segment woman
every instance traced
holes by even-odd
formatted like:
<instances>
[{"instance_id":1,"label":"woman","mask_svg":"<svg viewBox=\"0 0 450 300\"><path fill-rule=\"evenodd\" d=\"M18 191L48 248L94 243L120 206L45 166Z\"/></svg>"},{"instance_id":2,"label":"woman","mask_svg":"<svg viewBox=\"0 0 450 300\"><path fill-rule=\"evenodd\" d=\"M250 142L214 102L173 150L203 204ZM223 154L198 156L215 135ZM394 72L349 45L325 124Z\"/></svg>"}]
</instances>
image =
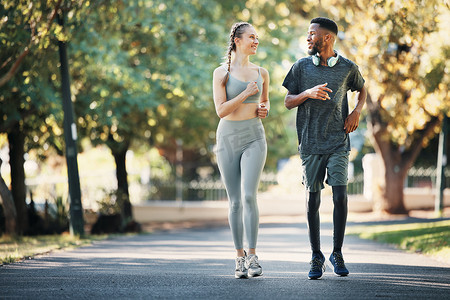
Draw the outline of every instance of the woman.
<instances>
[{"instance_id":1,"label":"woman","mask_svg":"<svg viewBox=\"0 0 450 300\"><path fill-rule=\"evenodd\" d=\"M266 160L267 148L264 129L260 119L267 117L270 107L268 94L269 80L269 74L267 70L249 62L249 56L255 54L259 43L257 33L251 24L242 22L232 25L227 56L227 65L216 68L213 75L213 85L214 101L217 114L221 119L219 123L216 136L217 140L217 159L220 172L227 191L229 202L229 222L237 254L235 274L235 278L245 278L262 275L262 270L256 254L256 246L259 222L259 214L256 197L260 176ZM248 241L248 256L243 247L243 239L244 231Z\"/></svg>"}]
</instances>

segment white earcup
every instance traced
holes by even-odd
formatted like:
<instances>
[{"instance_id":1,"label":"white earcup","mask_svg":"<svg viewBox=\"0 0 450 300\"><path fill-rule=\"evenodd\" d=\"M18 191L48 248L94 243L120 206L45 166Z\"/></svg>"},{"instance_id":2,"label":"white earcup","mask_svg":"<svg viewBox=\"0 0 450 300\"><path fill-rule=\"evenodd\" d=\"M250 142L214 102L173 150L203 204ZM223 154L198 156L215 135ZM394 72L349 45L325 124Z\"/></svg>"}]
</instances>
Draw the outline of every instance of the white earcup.
<instances>
[{"instance_id":1,"label":"white earcup","mask_svg":"<svg viewBox=\"0 0 450 300\"><path fill-rule=\"evenodd\" d=\"M329 58L328 57L327 64L330 67L334 67L338 61L340 56L339 57L339 53L335 51L335 53L338 55L335 57L333 56ZM315 66L319 66L320 62L320 58L317 54L312 56L312 61Z\"/></svg>"},{"instance_id":2,"label":"white earcup","mask_svg":"<svg viewBox=\"0 0 450 300\"><path fill-rule=\"evenodd\" d=\"M313 55L312 58L313 64L316 66L318 66L320 62L320 58L316 55Z\"/></svg>"},{"instance_id":3,"label":"white earcup","mask_svg":"<svg viewBox=\"0 0 450 300\"><path fill-rule=\"evenodd\" d=\"M337 56L336 57L332 57L328 58L327 63L329 67L334 67L338 61L339 57L339 55L336 51Z\"/></svg>"}]
</instances>

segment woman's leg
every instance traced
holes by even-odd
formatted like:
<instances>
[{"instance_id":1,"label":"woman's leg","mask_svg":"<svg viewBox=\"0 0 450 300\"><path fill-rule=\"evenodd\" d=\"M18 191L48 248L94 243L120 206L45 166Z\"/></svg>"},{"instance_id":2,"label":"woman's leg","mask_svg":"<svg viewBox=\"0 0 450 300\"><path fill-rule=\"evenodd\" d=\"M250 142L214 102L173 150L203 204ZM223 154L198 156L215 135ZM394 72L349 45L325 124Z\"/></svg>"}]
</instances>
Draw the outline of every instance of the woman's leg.
<instances>
[{"instance_id":1,"label":"woman's leg","mask_svg":"<svg viewBox=\"0 0 450 300\"><path fill-rule=\"evenodd\" d=\"M236 251L239 257L244 255L243 248L243 222L242 213L241 190L240 156L241 156L239 152L235 151L227 139L228 135L225 134L221 135L218 134L218 139L217 143L218 149L216 154L219 169L227 192L229 203L229 222Z\"/></svg>"},{"instance_id":2,"label":"woman's leg","mask_svg":"<svg viewBox=\"0 0 450 300\"><path fill-rule=\"evenodd\" d=\"M257 242L258 229L259 225L259 212L257 202L257 192L260 179L260 176L265 164L267 152L267 147L265 139L259 139L248 145L241 158L241 168L243 191L244 221L244 228L249 244L249 254L255 254L255 250Z\"/></svg>"}]
</instances>

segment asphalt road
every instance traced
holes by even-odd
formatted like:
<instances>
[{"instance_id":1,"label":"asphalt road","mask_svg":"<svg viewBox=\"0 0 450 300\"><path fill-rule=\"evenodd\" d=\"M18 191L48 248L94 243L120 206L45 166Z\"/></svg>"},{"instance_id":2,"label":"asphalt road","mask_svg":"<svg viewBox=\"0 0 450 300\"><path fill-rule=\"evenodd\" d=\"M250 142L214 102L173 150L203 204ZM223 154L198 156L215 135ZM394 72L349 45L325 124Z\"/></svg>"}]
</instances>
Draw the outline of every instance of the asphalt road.
<instances>
[{"instance_id":1,"label":"asphalt road","mask_svg":"<svg viewBox=\"0 0 450 300\"><path fill-rule=\"evenodd\" d=\"M336 277L329 266L321 280L308 280L310 252L306 229L303 218L299 217L299 223L281 223L261 224L258 253L265 276L248 279L234 279L234 253L229 229L225 227L215 227L198 229L176 230L133 236L127 236L99 242L89 246L68 251L60 251L21 262L0 267L0 299L18 298L25 299L200 299L387 299L450 299L450 266L418 254L405 253L388 246L350 236L346 237L343 252L350 275L346 277ZM331 224L326 222L322 227L322 247L327 258L332 248Z\"/></svg>"}]
</instances>

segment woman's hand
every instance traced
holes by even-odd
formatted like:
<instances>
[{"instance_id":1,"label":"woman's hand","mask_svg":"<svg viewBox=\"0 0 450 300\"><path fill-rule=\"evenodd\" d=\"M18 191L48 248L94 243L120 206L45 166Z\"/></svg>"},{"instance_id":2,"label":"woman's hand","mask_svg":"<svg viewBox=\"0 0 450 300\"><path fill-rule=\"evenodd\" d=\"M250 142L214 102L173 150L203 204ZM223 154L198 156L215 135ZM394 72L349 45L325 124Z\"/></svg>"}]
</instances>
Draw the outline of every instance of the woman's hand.
<instances>
[{"instance_id":1,"label":"woman's hand","mask_svg":"<svg viewBox=\"0 0 450 300\"><path fill-rule=\"evenodd\" d=\"M247 86L246 90L244 91L247 93L247 97L251 96L259 92L259 89L257 85L256 81L252 82L250 82Z\"/></svg>"},{"instance_id":2,"label":"woman's hand","mask_svg":"<svg viewBox=\"0 0 450 300\"><path fill-rule=\"evenodd\" d=\"M259 118L263 119L267 117L269 112L269 111L266 107L264 103L260 103L258 108L257 110L257 114Z\"/></svg>"}]
</instances>

